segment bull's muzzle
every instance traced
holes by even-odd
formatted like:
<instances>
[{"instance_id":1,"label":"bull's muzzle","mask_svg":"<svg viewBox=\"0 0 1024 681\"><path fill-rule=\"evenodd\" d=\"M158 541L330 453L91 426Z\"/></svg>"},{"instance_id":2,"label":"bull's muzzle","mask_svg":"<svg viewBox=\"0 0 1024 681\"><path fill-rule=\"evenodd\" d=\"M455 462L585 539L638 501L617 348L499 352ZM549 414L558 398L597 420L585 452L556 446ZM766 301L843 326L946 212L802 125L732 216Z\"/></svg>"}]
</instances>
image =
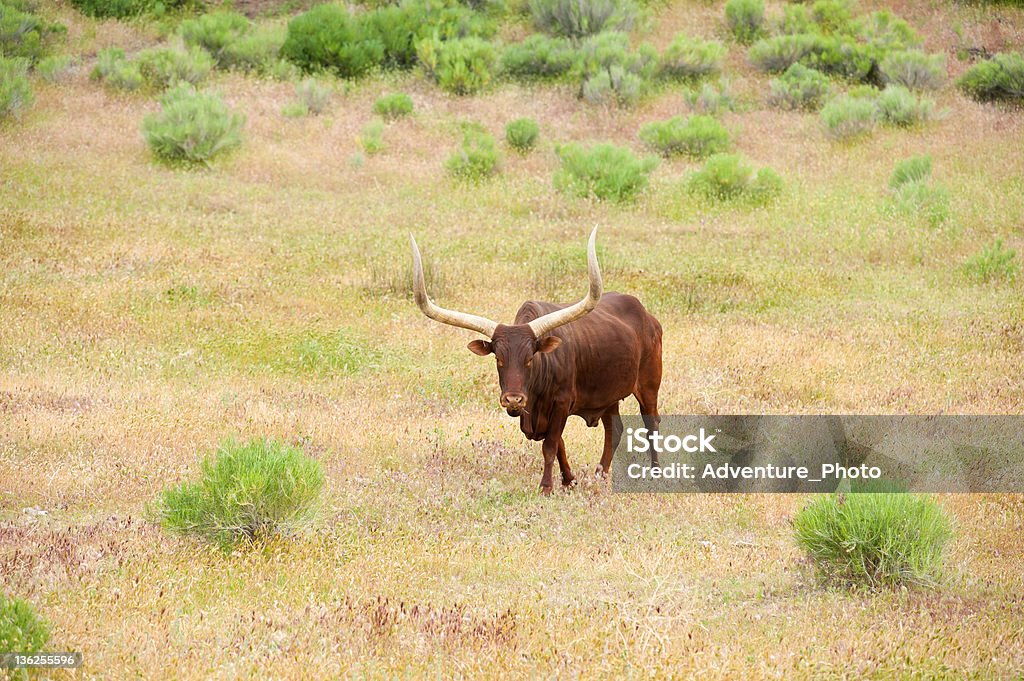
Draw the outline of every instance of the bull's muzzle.
<instances>
[{"instance_id":1,"label":"bull's muzzle","mask_svg":"<svg viewBox=\"0 0 1024 681\"><path fill-rule=\"evenodd\" d=\"M525 394L516 392L507 392L500 395L500 405L511 412L518 412L524 410L527 405L527 397Z\"/></svg>"}]
</instances>

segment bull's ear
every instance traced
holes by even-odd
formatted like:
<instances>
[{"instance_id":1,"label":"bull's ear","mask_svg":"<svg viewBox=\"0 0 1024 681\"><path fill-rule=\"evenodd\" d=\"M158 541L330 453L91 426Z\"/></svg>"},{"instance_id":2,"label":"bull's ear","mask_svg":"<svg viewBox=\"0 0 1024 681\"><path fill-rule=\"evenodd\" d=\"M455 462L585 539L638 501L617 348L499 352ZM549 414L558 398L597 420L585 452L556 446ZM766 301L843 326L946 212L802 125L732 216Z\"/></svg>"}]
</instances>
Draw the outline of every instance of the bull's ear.
<instances>
[{"instance_id":1,"label":"bull's ear","mask_svg":"<svg viewBox=\"0 0 1024 681\"><path fill-rule=\"evenodd\" d=\"M485 356L493 352L493 346L490 342L477 339L470 342L467 347L473 353L480 356Z\"/></svg>"},{"instance_id":2,"label":"bull's ear","mask_svg":"<svg viewBox=\"0 0 1024 681\"><path fill-rule=\"evenodd\" d=\"M561 339L555 336L547 336L537 342L537 346L536 353L549 353L558 348L561 344Z\"/></svg>"}]
</instances>

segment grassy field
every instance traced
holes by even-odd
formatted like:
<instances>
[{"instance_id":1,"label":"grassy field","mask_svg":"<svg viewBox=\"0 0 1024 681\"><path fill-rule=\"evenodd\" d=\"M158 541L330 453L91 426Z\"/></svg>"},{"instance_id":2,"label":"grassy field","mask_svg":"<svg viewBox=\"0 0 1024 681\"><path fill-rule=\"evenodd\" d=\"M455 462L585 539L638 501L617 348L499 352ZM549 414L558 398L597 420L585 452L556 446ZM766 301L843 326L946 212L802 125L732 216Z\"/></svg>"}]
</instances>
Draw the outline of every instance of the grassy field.
<instances>
[{"instance_id":1,"label":"grassy field","mask_svg":"<svg viewBox=\"0 0 1024 681\"><path fill-rule=\"evenodd\" d=\"M948 85L936 94L942 116L915 130L880 129L857 145L829 142L816 115L779 112L763 104L767 80L731 45L727 67L741 110L723 115L741 154L780 173L786 185L778 201L761 208L709 204L684 190L693 161L664 161L637 202L620 206L565 197L552 186L556 142L609 140L639 149L639 125L686 111L680 88L667 88L630 110L587 106L566 86L497 85L477 97L453 98L415 74L386 74L349 84L322 117L284 118L293 85L218 72L211 86L248 117L243 148L205 170L174 169L154 162L140 134L140 120L159 106L152 97L113 93L87 78L96 51L114 45L134 49L159 42L157 24L90 21L62 5L43 7L69 27L66 47L82 64L57 85L35 81L36 104L21 120L0 126L0 590L30 600L53 624L52 649L83 651L86 667L75 678L259 678L536 676L666 678L1021 678L1024 673L1024 501L1020 495L949 495L939 499L958 528L945 583L935 590L849 591L821 586L793 543L790 520L807 499L796 495L619 496L589 474L578 489L543 499L536 492L543 458L499 407L494 365L464 349L473 334L429 322L406 295L411 231L435 271L430 291L438 303L507 322L525 299L575 300L585 291L585 235L597 224L606 289L637 294L666 330L661 413L1020 413L1024 400L1024 277L979 284L964 275L963 262L996 239L1024 247L1024 111L972 102ZM326 468L326 503L316 527L295 539L232 555L163 533L150 511L161 489L195 474L199 459L226 437L273 437L300 445ZM1024 9L934 1L893 7L922 32L928 51L947 52L952 76L968 67L951 54L962 44L1019 50L1024 42ZM507 152L501 176L477 186L447 178L442 163L460 141L459 123L477 122L499 137L507 121L526 114L540 121L541 147L526 157ZM887 182L897 160L927 152L937 181L951 189L950 219L938 228L888 209ZM721 34L721 3L680 2L656 8L647 38L660 50L678 30L709 37ZM385 127L383 154L364 156L356 141L380 95L398 90L411 94L417 113ZM565 438L574 469L590 474L598 462L602 434L573 419Z\"/></svg>"}]
</instances>

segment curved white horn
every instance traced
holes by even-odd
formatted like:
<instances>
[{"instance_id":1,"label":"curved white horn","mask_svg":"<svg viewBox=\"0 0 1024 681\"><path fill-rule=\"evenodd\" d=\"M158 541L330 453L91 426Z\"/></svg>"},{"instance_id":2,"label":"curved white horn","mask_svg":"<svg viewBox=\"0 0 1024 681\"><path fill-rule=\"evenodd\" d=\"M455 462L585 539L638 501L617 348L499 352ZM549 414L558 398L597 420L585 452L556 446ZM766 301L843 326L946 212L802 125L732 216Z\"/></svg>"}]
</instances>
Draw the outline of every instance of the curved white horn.
<instances>
[{"instance_id":1,"label":"curved white horn","mask_svg":"<svg viewBox=\"0 0 1024 681\"><path fill-rule=\"evenodd\" d=\"M597 227L595 227L590 236L588 244L588 272L590 285L588 295L572 306L546 314L530 322L529 325L538 339L558 327L576 320L586 315L597 305L601 298L603 290L603 284L595 247Z\"/></svg>"},{"instance_id":2,"label":"curved white horn","mask_svg":"<svg viewBox=\"0 0 1024 681\"><path fill-rule=\"evenodd\" d=\"M426 293L424 276L420 253L414 237L410 234L413 255L414 295L416 303L427 317L442 323L479 332L489 338L493 336L497 323L488 319L478 316L445 309L435 305Z\"/></svg>"}]
</instances>

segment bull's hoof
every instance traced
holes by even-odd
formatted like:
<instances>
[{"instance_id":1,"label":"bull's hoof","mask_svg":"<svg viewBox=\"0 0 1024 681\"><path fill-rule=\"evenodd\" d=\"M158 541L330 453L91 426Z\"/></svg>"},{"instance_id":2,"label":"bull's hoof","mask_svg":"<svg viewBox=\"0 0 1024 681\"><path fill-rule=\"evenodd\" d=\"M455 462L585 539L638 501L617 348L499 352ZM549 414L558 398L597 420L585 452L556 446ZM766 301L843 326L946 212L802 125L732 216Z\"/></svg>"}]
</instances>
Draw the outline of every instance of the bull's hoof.
<instances>
[{"instance_id":1,"label":"bull's hoof","mask_svg":"<svg viewBox=\"0 0 1024 681\"><path fill-rule=\"evenodd\" d=\"M603 466L599 464L596 468L595 473L595 477L602 479L607 479L609 476L609 472L605 470Z\"/></svg>"},{"instance_id":2,"label":"bull's hoof","mask_svg":"<svg viewBox=\"0 0 1024 681\"><path fill-rule=\"evenodd\" d=\"M553 490L553 486L547 486L541 485L539 491L542 496L550 496Z\"/></svg>"},{"instance_id":3,"label":"bull's hoof","mask_svg":"<svg viewBox=\"0 0 1024 681\"><path fill-rule=\"evenodd\" d=\"M572 477L567 479L563 478L562 482L562 486L564 490L570 490L574 488L578 485L577 481L575 477Z\"/></svg>"}]
</instances>

